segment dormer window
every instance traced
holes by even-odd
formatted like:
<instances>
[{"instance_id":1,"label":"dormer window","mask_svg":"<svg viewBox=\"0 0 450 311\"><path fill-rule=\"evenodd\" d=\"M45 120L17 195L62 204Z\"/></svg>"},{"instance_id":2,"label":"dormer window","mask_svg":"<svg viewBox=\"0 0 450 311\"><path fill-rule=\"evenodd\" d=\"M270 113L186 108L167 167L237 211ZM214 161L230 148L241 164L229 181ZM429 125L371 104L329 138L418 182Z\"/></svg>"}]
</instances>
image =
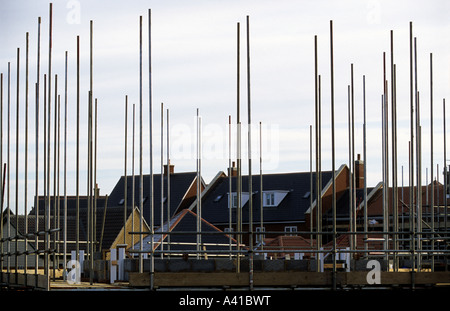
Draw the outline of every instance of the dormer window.
<instances>
[{"instance_id":1,"label":"dormer window","mask_svg":"<svg viewBox=\"0 0 450 311\"><path fill-rule=\"evenodd\" d=\"M263 191L263 207L269 207L267 208L275 207L279 206L279 205L283 200L289 192L290 191L280 190L273 190L269 191Z\"/></svg>"},{"instance_id":2,"label":"dormer window","mask_svg":"<svg viewBox=\"0 0 450 311\"><path fill-rule=\"evenodd\" d=\"M236 208L238 203L237 197L237 193L232 193L231 196L231 206L232 208Z\"/></svg>"},{"instance_id":3,"label":"dormer window","mask_svg":"<svg viewBox=\"0 0 450 311\"><path fill-rule=\"evenodd\" d=\"M276 206L275 203L275 193L273 192L263 192L264 207L272 207Z\"/></svg>"},{"instance_id":4,"label":"dormer window","mask_svg":"<svg viewBox=\"0 0 450 311\"><path fill-rule=\"evenodd\" d=\"M231 208L236 208L238 204L238 199L237 194L236 192L232 192L231 195ZM241 208L246 204L249 199L249 195L248 192L242 192L241 197ZM229 193L228 195L229 199L230 199Z\"/></svg>"}]
</instances>

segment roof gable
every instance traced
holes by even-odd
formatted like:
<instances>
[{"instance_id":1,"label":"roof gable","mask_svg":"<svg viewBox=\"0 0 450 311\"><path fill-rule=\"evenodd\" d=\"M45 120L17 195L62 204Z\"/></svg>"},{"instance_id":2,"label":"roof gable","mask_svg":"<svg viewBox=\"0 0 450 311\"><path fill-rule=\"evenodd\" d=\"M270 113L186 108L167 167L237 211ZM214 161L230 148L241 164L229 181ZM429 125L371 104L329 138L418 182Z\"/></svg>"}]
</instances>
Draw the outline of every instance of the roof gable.
<instances>
[{"instance_id":1,"label":"roof gable","mask_svg":"<svg viewBox=\"0 0 450 311\"><path fill-rule=\"evenodd\" d=\"M176 173L170 174L170 209L171 217L176 213L178 209L191 199L187 195L190 189L196 184L197 176L197 172L186 172L184 173ZM161 174L153 174L153 189L154 215L153 224L158 227L161 222ZM108 205L113 206L122 206L125 204L124 200L125 194L124 190L125 182L124 176L121 177L111 192L108 201ZM144 218L147 223L151 223L150 214L150 175L143 175L143 201ZM127 176L127 205L131 207L133 196L133 176ZM140 176L136 175L134 185L134 202L135 206L139 207L140 188ZM167 198L167 176L163 176L163 202L164 219L167 219L166 211L168 202Z\"/></svg>"},{"instance_id":2,"label":"roof gable","mask_svg":"<svg viewBox=\"0 0 450 311\"><path fill-rule=\"evenodd\" d=\"M310 199L308 194L310 191L310 180L311 176L309 172L294 173L266 174L262 176L263 186L263 193L272 191L283 192L283 197L276 206L264 207L263 216L265 222L276 221L305 221L304 213L310 207ZM225 223L229 221L229 177L225 176L220 176L210 188L208 192L202 196L202 217L214 224ZM260 175L252 175L253 205L253 221L260 221L260 215L259 211L261 204L260 196L261 192L260 185ZM322 190L329 183L332 176L330 171L322 172ZM249 176L242 176L242 193L248 192ZM244 222L248 222L248 213L249 205L248 203L243 206L242 213ZM236 177L231 177L231 188L232 192L236 192ZM232 221L235 222L235 209L232 209ZM314 186L315 180L315 173L313 172L312 176ZM191 209L195 210L195 201Z\"/></svg>"},{"instance_id":3,"label":"roof gable","mask_svg":"<svg viewBox=\"0 0 450 311\"><path fill-rule=\"evenodd\" d=\"M174 232L170 236L170 250L196 250L197 236L195 233L197 230L197 214L187 209L185 209L173 217L170 221L165 223L161 228L155 230L154 240L154 250L161 249L161 241L167 242L169 238L167 234L162 234L158 232ZM201 232L209 233L201 236L201 244L204 250L228 250L231 241L232 247L236 247L236 240L219 229L204 219L201 219ZM143 239L143 249L151 252L151 236L148 236ZM163 249L167 249L167 247L164 243ZM139 246L138 242L135 246L135 248Z\"/></svg>"}]
</instances>

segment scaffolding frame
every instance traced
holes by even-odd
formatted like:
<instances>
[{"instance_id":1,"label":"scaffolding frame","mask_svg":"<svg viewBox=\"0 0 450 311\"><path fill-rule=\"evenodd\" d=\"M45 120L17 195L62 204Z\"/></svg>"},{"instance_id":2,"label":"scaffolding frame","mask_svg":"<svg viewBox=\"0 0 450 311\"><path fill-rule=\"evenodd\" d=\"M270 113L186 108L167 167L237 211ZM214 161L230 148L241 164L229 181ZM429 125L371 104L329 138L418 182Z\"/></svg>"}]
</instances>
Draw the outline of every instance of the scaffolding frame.
<instances>
[{"instance_id":1,"label":"scaffolding frame","mask_svg":"<svg viewBox=\"0 0 450 311\"><path fill-rule=\"evenodd\" d=\"M310 126L311 216L311 230L295 232L299 236L311 237L311 248L275 249L260 247L254 242L261 233L255 230L252 195L249 196L249 217L248 231L243 231L242 214L242 178L240 99L240 23L237 23L237 119L236 155L237 159L237 203L236 232L237 242L222 245L203 243L202 235L225 233L221 232L205 232L201 230L202 204L201 182L202 140L201 117L197 108L197 230L189 232L155 231L153 220L153 175L151 61L151 11L148 10L150 140L150 185L151 215L150 232L143 232L143 147L142 134L143 122L142 15L139 20L139 50L140 70L139 74L140 180L139 201L140 231L128 233L140 235L140 249L130 249L128 253L139 255L139 273L144 273L143 254L150 255L150 288L154 289L155 266L154 259L186 254L198 257L215 254L237 261L236 273L241 273L241 262L248 258L248 288L254 288L254 254L268 254L305 253L316 259L316 268L320 267L317 259L331 255L332 290L337 288L339 268L337 264L343 253L366 259L382 258L393 265L384 272L398 272L400 259L410 259L411 287L415 284L414 274L429 268L433 273L438 263L448 269L450 232L448 228L445 99L443 99L444 159L443 212L439 200L434 202L434 183L432 179L431 224L425 221L427 214L423 212L422 191L422 126L420 122L420 98L417 73L417 38L413 36L411 21L409 25L410 53L410 96L411 136L409 152L409 218L407 231L402 221L402 231L399 227L397 191L396 67L394 61L394 38L392 29L390 33L391 81L387 80L386 53L383 51L383 90L381 100L382 115L383 203L383 231L369 231L367 215L367 187L365 178L364 230L358 230L355 192L354 145L354 85L353 64L351 64L351 83L348 87L349 113L349 180L350 204L349 209L350 231L337 231L336 210L334 124L334 89L333 24L330 20L330 53L331 89L333 189L331 209L333 213L332 225L328 228L323 227L322 172L321 76L318 70L318 35L314 36L315 149L316 183L312 186L312 126ZM87 241L79 241L79 182L80 39L77 35L77 173L76 178L77 192L76 241L67 241L67 222L62 226L60 222L60 98L57 75L52 73L53 4L49 3L48 73L43 75L43 141L43 156L44 230L39 230L39 143L36 144L35 211L35 227L33 233L29 229L27 207L28 149L28 96L29 32L26 33L25 118L25 232L19 232L19 180L19 136L20 132L19 113L21 105L20 88L20 48L17 48L16 75L16 139L15 168L11 160L10 142L11 96L11 63L8 63L7 88L7 158L1 178L0 279L2 287L21 286L49 290L51 279L56 280L56 270L62 267L64 279L68 268L66 262L66 243L76 243L76 259L80 260L80 244L86 244L86 260L89 264L89 278L92 285L95 256L97 249L95 218L96 213L97 183L96 165L97 155L97 99L94 95L93 80L93 20L90 21L89 59L90 75L88 96L87 185ZM253 193L252 188L250 55L250 35L249 16L246 16L246 55L247 85L249 193ZM41 20L39 16L37 46L37 80L35 84L36 118L36 141L39 141L39 123L41 79L40 66L40 36ZM177 234L197 236L197 243L186 242L188 246L197 245L195 250L176 250L176 242L169 237ZM1 78L1 136L0 163L3 163L3 72ZM67 141L67 67L68 51L65 55L65 145ZM430 112L433 117L433 61L430 52ZM10 200L10 169L15 169L15 201ZM393 178L393 215L389 214L390 199L388 194L389 176ZM391 98L392 141L391 158L389 154L389 94ZM367 244L382 235L383 248L371 251ZM340 248L337 241L341 235L350 235L350 248ZM151 252L142 249L143 234L151 236ZM366 159L365 80L363 75L364 101L364 159ZM155 243L154 235L167 235L168 242ZM264 231L265 235L292 235L285 231ZM127 122L125 128L125 174L127 170ZM34 273L28 273L29 263L28 256L34 256ZM167 166L170 172L169 135L167 134ZM356 238L363 234L365 243L359 250ZM16 207L15 224L11 222L11 206ZM67 215L66 187L64 187L64 215ZM202 246L229 246L224 249L206 249ZM315 231L312 217L313 203L316 208ZM64 185L66 180L66 152L64 152ZM23 257L24 273L20 272L19 260ZM33 238L35 242L34 251L28 247ZM244 236L250 241L247 246L242 243ZM167 109L167 133L169 132L169 114ZM43 274L39 269L41 257L43 263ZM53 197L50 187L53 172ZM125 202L124 221L125 226L127 204ZM433 156L433 139L429 150ZM231 131L229 137L231 164ZM161 227L165 222L161 211ZM333 246L323 245L327 239ZM53 142L51 138L52 124L54 132ZM315 189L316 201L311 200ZM161 166L161 183L163 183L163 174ZM159 250L165 243L169 247ZM163 145L160 156L163 162ZM231 114L228 121L231 128ZM16 232L10 231L14 225ZM3 223L6 217L6 230ZM63 262L58 261L62 254Z\"/></svg>"}]
</instances>

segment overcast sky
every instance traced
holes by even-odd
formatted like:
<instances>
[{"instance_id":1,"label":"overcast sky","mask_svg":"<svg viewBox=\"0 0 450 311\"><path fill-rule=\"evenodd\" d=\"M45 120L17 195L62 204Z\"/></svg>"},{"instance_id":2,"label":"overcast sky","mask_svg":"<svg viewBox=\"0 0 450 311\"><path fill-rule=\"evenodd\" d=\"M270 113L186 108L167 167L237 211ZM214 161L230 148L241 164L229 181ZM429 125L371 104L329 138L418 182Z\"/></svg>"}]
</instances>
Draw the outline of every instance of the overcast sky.
<instances>
[{"instance_id":1,"label":"overcast sky","mask_svg":"<svg viewBox=\"0 0 450 311\"><path fill-rule=\"evenodd\" d=\"M331 170L330 61L329 24L331 19L334 27L336 168L348 162L348 86L350 84L350 69L354 65L355 153L363 156L363 134L362 77L366 77L368 186L374 186L381 181L381 95L383 91L383 52L386 52L386 62L390 64L390 31L394 33L394 61L397 69L398 170L401 184L401 167L404 166L405 186L408 180L408 141L409 141L409 22L413 22L413 35L417 37L418 89L420 92L423 168L424 183L427 167L430 178L430 53L433 53L434 96L434 176L436 177L436 164L443 165L443 118L442 117L442 98L449 97L450 84L450 20L448 19L449 1L85 1L85 0L59 0L53 2L52 102L54 98L55 73L58 75L58 94L64 104L64 53L68 51L68 150L67 153L67 190L69 195L75 193L75 149L76 146L76 36L79 35L81 44L81 190L86 191L87 99L89 89L89 24L91 19L94 25L94 97L98 99L98 162L97 163L97 179L102 194L109 193L124 172L124 120L125 96L128 96L128 174L131 174L132 110L136 103L135 172L139 172L139 17L143 17L143 172L149 174L148 8L152 10L152 99L153 99L154 166L157 174L160 170L160 149L161 103L164 103L164 135L166 135L166 108L170 114L170 162L175 165L175 171L196 171L196 116L198 107L202 122L202 175L208 183L219 171L226 171L228 165L228 119L231 114L232 126L232 158L236 158L236 29L239 21L241 27L241 118L244 173L247 174L246 15L250 17L251 119L253 172L259 173L259 122L262 122L263 170L265 173L309 171L310 124L314 129L314 36L318 36L318 68L322 84L322 170ZM8 61L11 67L11 198L15 195L16 79L17 79L17 48L20 48L20 96L19 200L23 202L24 179L25 33L29 32L29 160L28 164L28 209L35 191L35 97L38 16L41 17L41 103L43 103L43 75L48 74L49 1L0 0L0 72L3 73L3 161L6 161ZM43 113L40 111L40 159L43 157ZM61 192L62 193L63 149L61 149ZM39 161L42 193L43 162ZM61 108L61 126L64 125L64 106ZM166 136L164 136L164 162L166 161ZM386 68L390 91L390 67Z\"/></svg>"}]
</instances>

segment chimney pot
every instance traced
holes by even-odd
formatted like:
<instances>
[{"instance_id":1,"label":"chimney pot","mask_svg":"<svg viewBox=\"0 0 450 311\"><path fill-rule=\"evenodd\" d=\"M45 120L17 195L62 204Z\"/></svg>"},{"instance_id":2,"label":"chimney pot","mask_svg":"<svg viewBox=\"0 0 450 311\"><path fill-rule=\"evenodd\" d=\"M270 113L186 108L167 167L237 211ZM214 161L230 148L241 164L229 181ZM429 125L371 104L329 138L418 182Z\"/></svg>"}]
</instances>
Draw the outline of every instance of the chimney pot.
<instances>
[{"instance_id":1,"label":"chimney pot","mask_svg":"<svg viewBox=\"0 0 450 311\"><path fill-rule=\"evenodd\" d=\"M235 165L235 164L234 160L232 163L232 167L229 167L228 170L228 176L232 176L233 177L237 176L237 169Z\"/></svg>"},{"instance_id":2,"label":"chimney pot","mask_svg":"<svg viewBox=\"0 0 450 311\"><path fill-rule=\"evenodd\" d=\"M170 174L174 174L174 166L173 164L169 164L169 172ZM167 175L168 174L167 169L167 165L164 165L164 175Z\"/></svg>"}]
</instances>

